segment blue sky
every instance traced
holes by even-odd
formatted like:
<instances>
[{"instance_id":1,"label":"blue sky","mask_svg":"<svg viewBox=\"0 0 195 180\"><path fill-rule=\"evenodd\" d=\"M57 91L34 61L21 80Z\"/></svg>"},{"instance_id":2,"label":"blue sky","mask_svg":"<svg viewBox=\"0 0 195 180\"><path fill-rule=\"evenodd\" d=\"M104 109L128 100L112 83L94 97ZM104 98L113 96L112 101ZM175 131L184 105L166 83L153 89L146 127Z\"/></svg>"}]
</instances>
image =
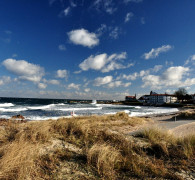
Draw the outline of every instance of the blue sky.
<instances>
[{"instance_id":1,"label":"blue sky","mask_svg":"<svg viewBox=\"0 0 195 180\"><path fill-rule=\"evenodd\" d=\"M1 0L0 5L0 96L15 97L69 98L92 99L124 99L125 95L138 95L147 94L152 90L161 93L172 93L180 87L185 87L189 93L195 93L195 13L194 15L195 4L194 0L121 0L43 0L39 1L31 0Z\"/></svg>"}]
</instances>

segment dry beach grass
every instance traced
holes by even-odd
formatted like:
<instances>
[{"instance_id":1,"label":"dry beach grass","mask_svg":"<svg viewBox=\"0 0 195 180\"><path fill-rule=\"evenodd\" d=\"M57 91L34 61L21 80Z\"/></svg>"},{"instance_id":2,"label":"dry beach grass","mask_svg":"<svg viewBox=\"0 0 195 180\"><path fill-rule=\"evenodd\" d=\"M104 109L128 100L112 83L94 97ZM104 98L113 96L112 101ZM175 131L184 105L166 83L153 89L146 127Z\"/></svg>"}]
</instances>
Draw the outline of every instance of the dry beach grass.
<instances>
[{"instance_id":1,"label":"dry beach grass","mask_svg":"<svg viewBox=\"0 0 195 180\"><path fill-rule=\"evenodd\" d=\"M130 117L124 113L118 113L115 115L79 117L69 118L62 118L58 120L53 120L30 122L19 124L13 122L8 122L0 127L0 179L140 179L144 178L173 179L182 179L182 170L186 173L185 177L189 176L195 164L194 160L195 154L195 135L190 135L183 138L178 138L167 132L161 129L155 128L148 128L141 131L134 136L128 135L127 130L135 130L148 124L154 124L151 120L147 118ZM121 129L127 129L124 131Z\"/></svg>"}]
</instances>

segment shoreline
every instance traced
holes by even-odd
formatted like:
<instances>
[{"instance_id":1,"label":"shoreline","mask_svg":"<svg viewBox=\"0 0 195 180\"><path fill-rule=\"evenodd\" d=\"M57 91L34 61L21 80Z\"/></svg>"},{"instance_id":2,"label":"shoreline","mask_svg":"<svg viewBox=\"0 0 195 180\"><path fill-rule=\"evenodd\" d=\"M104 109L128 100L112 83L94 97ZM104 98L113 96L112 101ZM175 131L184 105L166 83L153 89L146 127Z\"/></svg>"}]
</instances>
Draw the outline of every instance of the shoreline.
<instances>
[{"instance_id":1,"label":"shoreline","mask_svg":"<svg viewBox=\"0 0 195 180\"><path fill-rule=\"evenodd\" d=\"M178 111L172 112L161 113L149 114L134 116L130 116L131 114L128 115L131 117L148 118L150 118L154 120L166 119L170 119L174 117L178 117L181 114L187 112L195 112L195 109L183 107L182 108L178 108L177 107ZM8 119L9 118L0 118L0 122L5 121L13 120L14 121L20 121L22 122L27 121L25 122L34 121L42 121L53 120L57 120L63 118L67 118L78 117L83 116L81 115L65 116L61 116L53 118L43 119L37 120L25 119L25 118L22 114L18 114L18 115L13 116ZM83 115L84 116L93 116L93 115L100 116L108 115L109 116L109 114L104 114L100 115L94 114L92 115ZM110 114L110 115L114 115L115 114ZM123 112L122 110L121 112Z\"/></svg>"}]
</instances>

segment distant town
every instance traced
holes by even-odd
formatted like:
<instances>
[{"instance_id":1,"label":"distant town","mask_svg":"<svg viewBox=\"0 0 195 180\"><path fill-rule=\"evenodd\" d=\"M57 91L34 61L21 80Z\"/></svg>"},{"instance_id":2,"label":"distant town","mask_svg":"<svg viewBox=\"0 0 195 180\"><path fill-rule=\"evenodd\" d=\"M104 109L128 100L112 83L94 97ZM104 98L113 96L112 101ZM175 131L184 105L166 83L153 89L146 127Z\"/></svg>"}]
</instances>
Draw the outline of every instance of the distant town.
<instances>
[{"instance_id":1,"label":"distant town","mask_svg":"<svg viewBox=\"0 0 195 180\"><path fill-rule=\"evenodd\" d=\"M183 88L179 88L174 94L170 94L166 93L160 94L153 91L146 95L144 95L137 99L135 93L135 96L126 96L125 99L125 103L128 104L133 104L140 103L143 105L173 105L190 104L195 104L195 94L187 94L187 91Z\"/></svg>"},{"instance_id":2,"label":"distant town","mask_svg":"<svg viewBox=\"0 0 195 180\"><path fill-rule=\"evenodd\" d=\"M180 88L172 94L166 93L159 93L152 91L149 92L149 94L142 95L141 97L137 98L136 94L133 96L130 95L123 98L126 99L121 101L119 100L95 100L95 102L98 104L119 104L145 106L161 106L176 107L180 107L188 105L190 105L194 106L195 104L195 94L188 94L185 88ZM94 101L94 100L67 100L67 103L92 103L93 105Z\"/></svg>"}]
</instances>

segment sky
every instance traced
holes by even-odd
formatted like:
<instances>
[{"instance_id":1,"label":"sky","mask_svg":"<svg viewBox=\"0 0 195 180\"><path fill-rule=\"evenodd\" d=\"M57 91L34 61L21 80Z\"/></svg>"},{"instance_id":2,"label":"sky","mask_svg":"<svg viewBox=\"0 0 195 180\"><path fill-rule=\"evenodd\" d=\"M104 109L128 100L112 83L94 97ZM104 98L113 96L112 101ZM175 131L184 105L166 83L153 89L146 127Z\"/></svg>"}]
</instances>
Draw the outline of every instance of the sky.
<instances>
[{"instance_id":1,"label":"sky","mask_svg":"<svg viewBox=\"0 0 195 180\"><path fill-rule=\"evenodd\" d=\"M158 93L165 93L173 94L179 87L184 87L189 94L195 94L195 0L100 0L0 0L0 97L7 97L59 98L68 99L107 99L124 100L125 96L135 94L139 96L147 94L152 90Z\"/></svg>"}]
</instances>

